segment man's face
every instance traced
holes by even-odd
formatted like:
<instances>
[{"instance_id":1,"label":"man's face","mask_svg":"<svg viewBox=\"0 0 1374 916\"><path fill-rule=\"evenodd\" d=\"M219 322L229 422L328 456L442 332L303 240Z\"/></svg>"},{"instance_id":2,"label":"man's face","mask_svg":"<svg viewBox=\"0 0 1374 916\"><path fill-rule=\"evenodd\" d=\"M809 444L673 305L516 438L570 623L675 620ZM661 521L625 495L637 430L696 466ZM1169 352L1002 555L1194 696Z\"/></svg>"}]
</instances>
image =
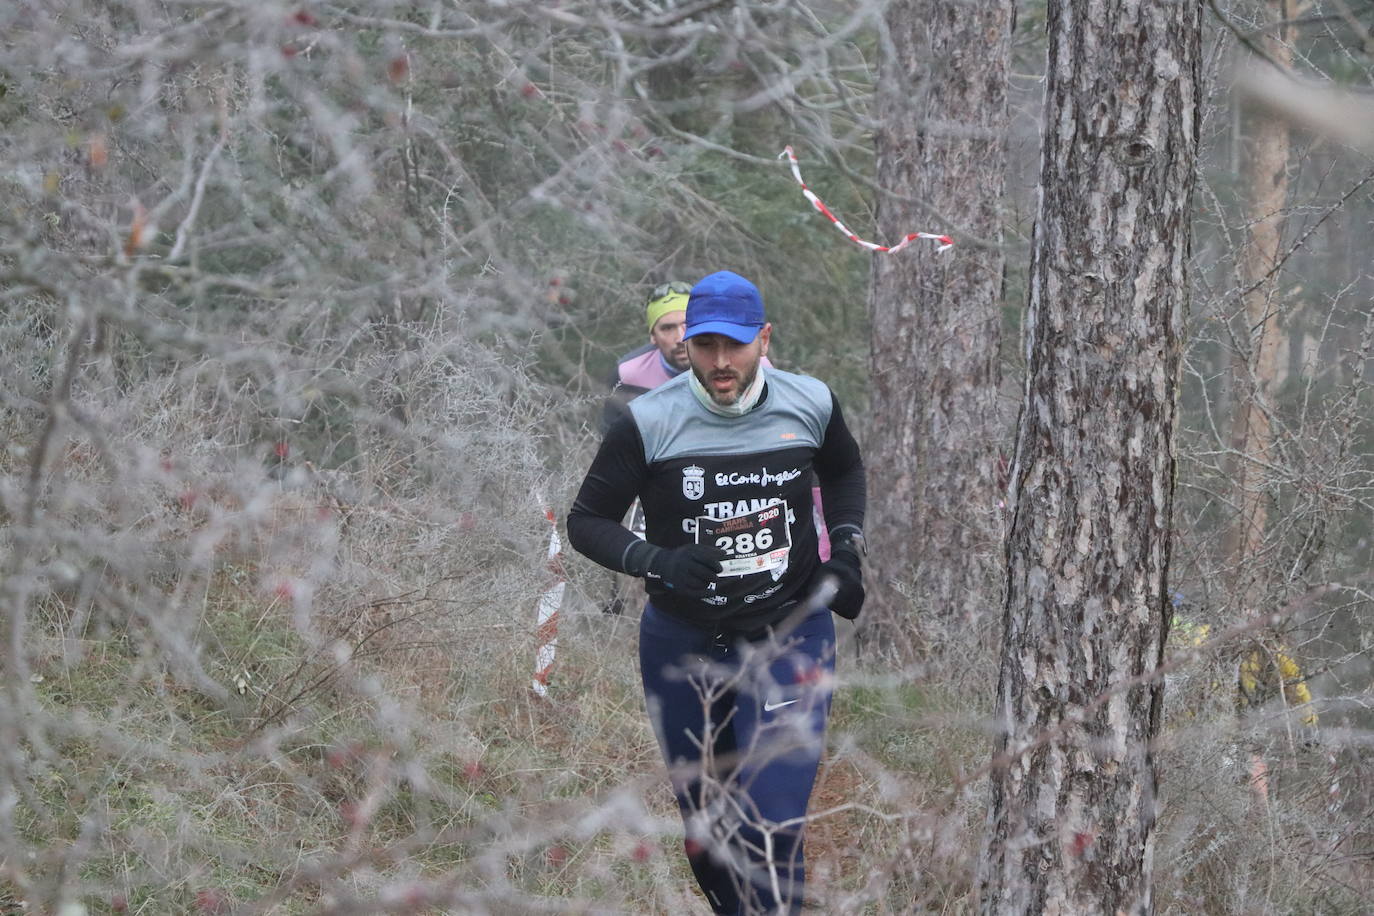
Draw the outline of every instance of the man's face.
<instances>
[{"instance_id":1,"label":"man's face","mask_svg":"<svg viewBox=\"0 0 1374 916\"><path fill-rule=\"evenodd\" d=\"M685 311L679 310L666 313L658 319L650 333L651 341L657 346L665 361L679 370L687 368L689 361L683 339L685 327Z\"/></svg>"},{"instance_id":2,"label":"man's face","mask_svg":"<svg viewBox=\"0 0 1374 916\"><path fill-rule=\"evenodd\" d=\"M761 359L767 354L772 324L765 324L753 342L743 344L727 336L718 334L701 334L688 339L687 345L692 371L715 403L725 407L735 404L756 378Z\"/></svg>"}]
</instances>

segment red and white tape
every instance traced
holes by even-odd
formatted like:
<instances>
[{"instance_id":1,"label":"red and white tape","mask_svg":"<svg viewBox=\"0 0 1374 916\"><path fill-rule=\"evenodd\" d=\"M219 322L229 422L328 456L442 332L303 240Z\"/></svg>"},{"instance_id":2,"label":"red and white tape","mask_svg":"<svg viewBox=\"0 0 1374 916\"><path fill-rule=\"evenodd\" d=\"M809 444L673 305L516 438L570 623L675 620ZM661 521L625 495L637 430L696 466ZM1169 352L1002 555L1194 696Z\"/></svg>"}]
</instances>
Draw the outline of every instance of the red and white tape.
<instances>
[{"instance_id":1,"label":"red and white tape","mask_svg":"<svg viewBox=\"0 0 1374 916\"><path fill-rule=\"evenodd\" d=\"M815 208L823 214L849 239L859 245L875 252L896 253L916 239L930 239L940 243L936 253L942 252L953 246L953 240L947 235L923 232L908 233L901 241L891 246L884 246L861 238L846 227L806 184L801 176L797 158L790 144L777 158L787 157L794 177L802 189L803 193Z\"/></svg>"},{"instance_id":2,"label":"red and white tape","mask_svg":"<svg viewBox=\"0 0 1374 916\"><path fill-rule=\"evenodd\" d=\"M532 685L534 692L541 697L547 695L547 687L556 654L558 617L566 586L566 575L563 568L561 543L553 510L545 507L544 514L551 527L551 532L548 553L547 568L553 579L552 583L541 595L537 602L536 651L536 662Z\"/></svg>"}]
</instances>

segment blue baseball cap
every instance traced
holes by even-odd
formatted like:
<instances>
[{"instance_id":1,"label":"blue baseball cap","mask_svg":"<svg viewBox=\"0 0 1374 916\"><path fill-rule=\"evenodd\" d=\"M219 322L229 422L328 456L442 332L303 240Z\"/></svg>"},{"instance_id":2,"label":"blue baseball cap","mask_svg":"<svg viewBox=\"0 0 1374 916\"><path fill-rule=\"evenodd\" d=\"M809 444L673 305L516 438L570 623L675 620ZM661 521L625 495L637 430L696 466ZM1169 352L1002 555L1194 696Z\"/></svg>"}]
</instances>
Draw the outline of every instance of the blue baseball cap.
<instances>
[{"instance_id":1,"label":"blue baseball cap","mask_svg":"<svg viewBox=\"0 0 1374 916\"><path fill-rule=\"evenodd\" d=\"M686 309L684 339L703 334L719 334L727 336L741 343L749 343L755 340L765 323L764 309L760 293L753 283L731 271L719 271L700 280L691 290Z\"/></svg>"}]
</instances>

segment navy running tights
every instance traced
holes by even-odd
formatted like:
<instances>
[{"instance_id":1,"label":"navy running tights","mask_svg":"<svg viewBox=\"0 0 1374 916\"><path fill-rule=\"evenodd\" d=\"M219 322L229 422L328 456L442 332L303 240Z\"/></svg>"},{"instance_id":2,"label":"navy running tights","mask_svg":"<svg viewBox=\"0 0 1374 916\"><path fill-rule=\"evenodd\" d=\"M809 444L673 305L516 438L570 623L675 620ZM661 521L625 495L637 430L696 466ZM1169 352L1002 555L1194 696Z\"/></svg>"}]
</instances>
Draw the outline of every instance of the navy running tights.
<instances>
[{"instance_id":1,"label":"navy running tights","mask_svg":"<svg viewBox=\"0 0 1374 916\"><path fill-rule=\"evenodd\" d=\"M641 619L639 655L646 703L686 827L685 850L694 874L715 914L797 914L802 906L804 878L803 823L822 752L833 682L835 634L830 611L821 607L784 634L767 633L750 640L707 632L676 619L649 603Z\"/></svg>"}]
</instances>

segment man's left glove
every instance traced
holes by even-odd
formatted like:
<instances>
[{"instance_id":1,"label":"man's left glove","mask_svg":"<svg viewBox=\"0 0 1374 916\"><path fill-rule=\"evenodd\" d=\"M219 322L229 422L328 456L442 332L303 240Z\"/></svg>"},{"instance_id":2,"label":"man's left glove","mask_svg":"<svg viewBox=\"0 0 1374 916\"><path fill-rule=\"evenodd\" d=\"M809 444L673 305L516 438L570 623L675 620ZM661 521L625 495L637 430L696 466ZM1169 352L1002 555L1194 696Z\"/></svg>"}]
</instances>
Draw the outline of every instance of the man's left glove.
<instances>
[{"instance_id":1,"label":"man's left glove","mask_svg":"<svg viewBox=\"0 0 1374 916\"><path fill-rule=\"evenodd\" d=\"M829 575L834 578L838 589L829 606L830 610L849 620L856 619L862 608L866 596L862 580L862 564L863 542L859 536L832 543L830 559L819 567L808 584L808 593L813 595Z\"/></svg>"}]
</instances>

